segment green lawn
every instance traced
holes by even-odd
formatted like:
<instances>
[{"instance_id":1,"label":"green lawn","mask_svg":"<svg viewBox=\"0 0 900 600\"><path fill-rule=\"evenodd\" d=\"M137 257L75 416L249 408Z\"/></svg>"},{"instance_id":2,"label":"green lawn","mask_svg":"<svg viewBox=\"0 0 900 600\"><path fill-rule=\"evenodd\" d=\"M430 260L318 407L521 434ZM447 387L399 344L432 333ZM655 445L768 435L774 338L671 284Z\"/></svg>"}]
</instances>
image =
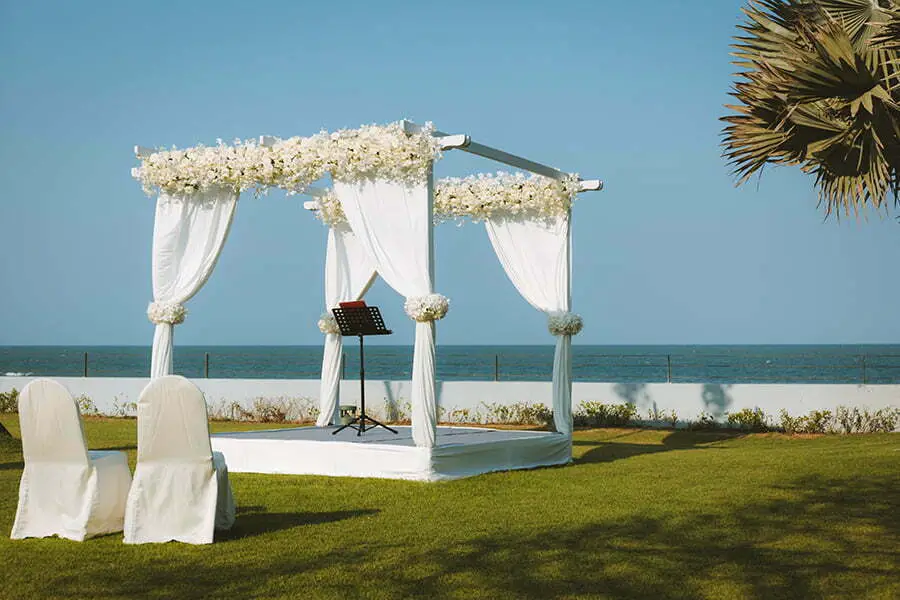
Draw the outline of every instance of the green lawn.
<instances>
[{"instance_id":1,"label":"green lawn","mask_svg":"<svg viewBox=\"0 0 900 600\"><path fill-rule=\"evenodd\" d=\"M230 475L239 508L235 528L205 548L179 544L124 546L120 534L78 543L55 539L12 541L7 538L14 516L22 461L18 442L0 442L0 550L4 566L0 594L5 598L58 598L441 597L526 598L578 597L643 598L900 598L900 434L793 438L777 434L746 435L625 429L576 432L573 466L503 473L438 484L303 476ZM134 464L136 428L134 420L88 419L84 424L91 449L125 448ZM18 436L16 415L1 415L0 421ZM214 431L264 426L214 423Z\"/></svg>"}]
</instances>

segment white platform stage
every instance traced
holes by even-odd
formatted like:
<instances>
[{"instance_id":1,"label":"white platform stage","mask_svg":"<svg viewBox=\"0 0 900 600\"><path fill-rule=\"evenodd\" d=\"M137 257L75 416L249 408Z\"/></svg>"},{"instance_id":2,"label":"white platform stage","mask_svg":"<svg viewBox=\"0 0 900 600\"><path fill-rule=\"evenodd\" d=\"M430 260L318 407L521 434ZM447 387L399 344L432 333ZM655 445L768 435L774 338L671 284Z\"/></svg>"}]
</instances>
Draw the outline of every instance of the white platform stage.
<instances>
[{"instance_id":1,"label":"white platform stage","mask_svg":"<svg viewBox=\"0 0 900 600\"><path fill-rule=\"evenodd\" d=\"M274 474L303 474L433 481L463 478L489 472L565 464L571 461L571 437L559 433L464 427L437 427L437 446L431 449L415 447L409 426L396 426L397 435L379 427L365 432L361 437L352 429L346 429L336 435L331 435L335 428L308 427L215 434L211 436L212 449L225 455L229 471Z\"/></svg>"}]
</instances>

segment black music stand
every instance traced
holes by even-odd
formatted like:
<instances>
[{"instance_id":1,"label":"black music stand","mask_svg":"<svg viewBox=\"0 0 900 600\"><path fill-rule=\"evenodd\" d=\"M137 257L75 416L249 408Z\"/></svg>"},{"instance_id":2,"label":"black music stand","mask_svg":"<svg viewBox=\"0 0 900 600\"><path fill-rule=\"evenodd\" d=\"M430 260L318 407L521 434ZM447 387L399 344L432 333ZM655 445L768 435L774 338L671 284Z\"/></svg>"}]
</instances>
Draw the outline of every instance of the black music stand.
<instances>
[{"instance_id":1,"label":"black music stand","mask_svg":"<svg viewBox=\"0 0 900 600\"><path fill-rule=\"evenodd\" d=\"M360 351L360 414L348 423L340 427L333 432L333 436L348 427L355 429L358 436L365 432L367 421L374 425L368 429L380 426L396 434L399 432L368 416L365 411L364 335L387 335L393 333L385 327L379 308L362 305L358 306L347 306L331 309L343 336L358 336Z\"/></svg>"}]
</instances>

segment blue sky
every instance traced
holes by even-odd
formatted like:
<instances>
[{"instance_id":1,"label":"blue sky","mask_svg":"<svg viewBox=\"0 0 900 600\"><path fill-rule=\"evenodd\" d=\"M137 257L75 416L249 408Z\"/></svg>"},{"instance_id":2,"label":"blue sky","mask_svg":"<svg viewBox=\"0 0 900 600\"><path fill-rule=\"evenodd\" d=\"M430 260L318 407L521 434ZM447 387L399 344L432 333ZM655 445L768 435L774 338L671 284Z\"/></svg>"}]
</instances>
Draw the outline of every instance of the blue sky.
<instances>
[{"instance_id":1,"label":"blue sky","mask_svg":"<svg viewBox=\"0 0 900 600\"><path fill-rule=\"evenodd\" d=\"M900 252L900 226L891 215L824 222L810 178L792 169L768 169L760 181L736 189L719 147L722 114L732 80L728 46L743 3L735 0L677 2L305 2L0 2L0 344L150 344L153 328L144 315L149 299L153 203L130 176L133 146L188 145L269 134L286 137L409 117L568 170L607 181L604 192L582 195L574 210L574 308L587 322L577 344L892 343L900 339L900 322L889 308L900 289L892 264ZM190 315L175 335L178 344L316 344L322 340L315 323L321 311L325 228L302 208L303 197L272 193L264 198L242 197L228 242L212 279L188 305ZM543 317L522 300L502 272L481 225L443 225L436 232L437 290L451 298L452 310L438 328L440 344L550 343ZM380 282L369 295L397 334L383 342L412 343L412 327L397 295ZM452 151L435 167L438 177L497 170L497 164Z\"/></svg>"}]
</instances>

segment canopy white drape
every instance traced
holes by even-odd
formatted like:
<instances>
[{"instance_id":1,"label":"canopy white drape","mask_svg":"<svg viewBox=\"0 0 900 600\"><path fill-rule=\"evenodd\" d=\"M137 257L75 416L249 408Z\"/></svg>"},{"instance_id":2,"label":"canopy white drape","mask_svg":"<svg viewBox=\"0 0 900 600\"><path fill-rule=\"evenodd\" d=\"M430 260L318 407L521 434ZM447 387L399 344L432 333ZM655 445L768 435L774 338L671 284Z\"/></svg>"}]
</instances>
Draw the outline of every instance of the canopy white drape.
<instances>
[{"instance_id":1,"label":"canopy white drape","mask_svg":"<svg viewBox=\"0 0 900 600\"><path fill-rule=\"evenodd\" d=\"M569 214L540 220L489 219L485 221L487 232L493 247L506 273L522 296L535 308L547 313L570 311L571 298L570 275L571 266ZM571 335L562 335L557 337L554 361L552 390L554 423L557 432L572 434L571 385Z\"/></svg>"},{"instance_id":2,"label":"canopy white drape","mask_svg":"<svg viewBox=\"0 0 900 600\"><path fill-rule=\"evenodd\" d=\"M208 279L220 254L230 228L239 194L229 188L218 188L199 192L189 197L173 197L163 194L157 199L152 252L152 281L154 302L166 305L181 305L195 295ZM173 373L173 323L157 322L154 336L151 363L151 378Z\"/></svg>"},{"instance_id":3,"label":"canopy white drape","mask_svg":"<svg viewBox=\"0 0 900 600\"><path fill-rule=\"evenodd\" d=\"M329 231L327 244L325 274L325 301L326 311L336 307L340 302L357 300L363 297L377 275L368 254L346 223L334 225ZM321 376L319 413L316 424L321 427L336 424L339 417L338 407L342 350L342 336L338 333L326 333Z\"/></svg>"},{"instance_id":4,"label":"canopy white drape","mask_svg":"<svg viewBox=\"0 0 900 600\"><path fill-rule=\"evenodd\" d=\"M378 274L394 289L406 298L424 296L433 292L433 183L430 173L426 182L415 184L372 179L351 183L334 182L334 189L351 228L363 249L367 252ZM414 443L420 447L433 447L435 443L437 418L435 386L435 327L433 322L417 322L412 373L411 416Z\"/></svg>"}]
</instances>

